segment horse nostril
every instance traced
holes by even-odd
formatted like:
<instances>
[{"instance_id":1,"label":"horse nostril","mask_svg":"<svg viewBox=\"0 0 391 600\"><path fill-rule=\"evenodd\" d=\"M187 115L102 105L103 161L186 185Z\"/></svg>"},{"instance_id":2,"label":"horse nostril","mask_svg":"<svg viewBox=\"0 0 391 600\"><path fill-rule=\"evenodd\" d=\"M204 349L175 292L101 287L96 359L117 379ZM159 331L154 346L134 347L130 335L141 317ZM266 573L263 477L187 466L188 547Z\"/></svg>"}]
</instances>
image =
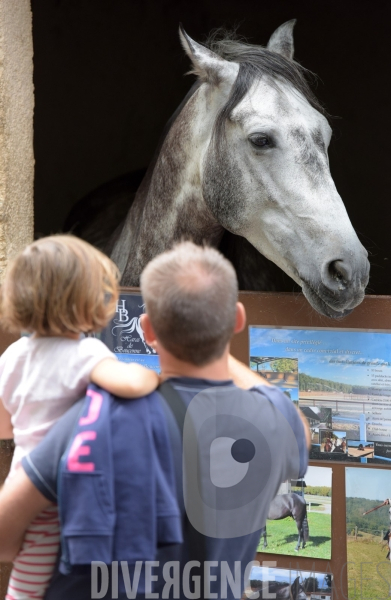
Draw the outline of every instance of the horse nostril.
<instances>
[{"instance_id":1,"label":"horse nostril","mask_svg":"<svg viewBox=\"0 0 391 600\"><path fill-rule=\"evenodd\" d=\"M351 280L352 275L352 271L350 265L341 260L335 260L330 263L328 267L328 274L332 281L339 285L344 286L348 284Z\"/></svg>"}]
</instances>

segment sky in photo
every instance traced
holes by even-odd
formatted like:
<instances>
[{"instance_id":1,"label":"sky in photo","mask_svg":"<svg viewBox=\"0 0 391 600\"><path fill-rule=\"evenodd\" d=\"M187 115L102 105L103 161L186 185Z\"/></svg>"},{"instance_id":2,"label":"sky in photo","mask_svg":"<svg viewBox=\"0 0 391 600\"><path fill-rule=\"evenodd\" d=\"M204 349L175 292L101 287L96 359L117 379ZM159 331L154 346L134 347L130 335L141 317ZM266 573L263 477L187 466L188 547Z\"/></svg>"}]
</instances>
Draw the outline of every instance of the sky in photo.
<instances>
[{"instance_id":1,"label":"sky in photo","mask_svg":"<svg viewBox=\"0 0 391 600\"><path fill-rule=\"evenodd\" d=\"M391 497L391 470L381 469L359 468L351 468L347 467L345 470L346 474L346 497L351 497L364 498L370 500L378 500L381 502Z\"/></svg>"},{"instance_id":2,"label":"sky in photo","mask_svg":"<svg viewBox=\"0 0 391 600\"><path fill-rule=\"evenodd\" d=\"M278 387L284 392L288 392L290 397L292 401L297 401L299 398L299 390L296 388L287 388L279 386Z\"/></svg>"},{"instance_id":3,"label":"sky in photo","mask_svg":"<svg viewBox=\"0 0 391 600\"><path fill-rule=\"evenodd\" d=\"M299 373L305 373L311 376L343 383L370 386L374 368L381 370L380 374L391 377L391 368L387 363L391 363L391 334L385 333L362 332L338 330L267 328L255 326L250 326L250 356L256 356L297 358L299 362ZM359 364L347 364L342 361L354 361ZM332 363L336 360L343 362ZM371 365L364 364L371 361Z\"/></svg>"},{"instance_id":4,"label":"sky in photo","mask_svg":"<svg viewBox=\"0 0 391 600\"><path fill-rule=\"evenodd\" d=\"M326 467L319 467L309 466L305 475L304 478L306 485L313 486L323 486L332 487L332 468Z\"/></svg>"}]
</instances>

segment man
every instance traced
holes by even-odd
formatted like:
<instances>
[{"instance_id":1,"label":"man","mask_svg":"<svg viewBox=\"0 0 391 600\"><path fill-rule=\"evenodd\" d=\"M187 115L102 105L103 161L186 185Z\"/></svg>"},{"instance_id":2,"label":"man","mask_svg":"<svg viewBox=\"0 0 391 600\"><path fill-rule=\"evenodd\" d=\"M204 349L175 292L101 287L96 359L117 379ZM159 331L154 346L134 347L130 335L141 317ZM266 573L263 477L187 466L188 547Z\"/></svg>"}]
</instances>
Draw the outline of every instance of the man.
<instances>
[{"instance_id":1,"label":"man","mask_svg":"<svg viewBox=\"0 0 391 600\"><path fill-rule=\"evenodd\" d=\"M162 380L169 383L170 394L161 400L174 460L179 505L183 515L184 544L156 549L156 571L149 570L149 579L158 595L145 597L240 598L246 569L254 557L269 505L283 480L304 476L307 467L310 436L308 426L295 407L279 390L267 384L243 365L229 358L229 343L233 334L241 331L245 325L245 307L236 301L238 293L236 276L231 264L215 250L185 242L154 259L144 270L140 286L147 309L142 322L146 342L158 351L160 359ZM60 458L75 445L75 430L84 400L77 404L56 424L42 443L23 462L23 468L0 495L0 561L12 560L18 551L28 524L37 514L68 493ZM117 597L118 575L112 572L110 583L103 592L105 571L96 568L92 572L86 555L86 564L75 568L67 575L56 573L46 595L47 600L80 600ZM125 523L121 493L116 494L117 520L114 547ZM113 461L118 462L129 451L126 444L113 434ZM96 509L93 505L78 505L78 496L74 495L72 502L81 521ZM92 436L77 461L80 466L101 442ZM122 414L132 415L138 401L121 402ZM181 419L174 405L178 398L188 409ZM126 577L123 571L119 598L127 597ZM110 418L114 420L120 400L111 399ZM242 387L260 386L252 391L241 391L231 382L231 374ZM139 512L137 496L128 499ZM143 581L137 597L144 597ZM121 429L122 421L116 421L116 428ZM183 473L180 466L183 451ZM96 581L98 571L102 578Z\"/></svg>"}]
</instances>

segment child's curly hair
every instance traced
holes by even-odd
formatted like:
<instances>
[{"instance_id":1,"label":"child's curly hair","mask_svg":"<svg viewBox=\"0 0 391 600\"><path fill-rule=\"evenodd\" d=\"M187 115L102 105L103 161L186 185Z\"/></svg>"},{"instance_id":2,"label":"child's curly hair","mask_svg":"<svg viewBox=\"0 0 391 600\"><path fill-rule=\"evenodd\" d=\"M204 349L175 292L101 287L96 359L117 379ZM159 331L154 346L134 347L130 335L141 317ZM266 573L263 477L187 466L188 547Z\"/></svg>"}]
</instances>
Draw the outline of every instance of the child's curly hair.
<instances>
[{"instance_id":1,"label":"child's curly hair","mask_svg":"<svg viewBox=\"0 0 391 600\"><path fill-rule=\"evenodd\" d=\"M118 269L109 258L89 244L71 235L55 235L38 240L26 247L11 263L6 272L1 292L1 314L3 322L11 331L36 333L41 336L53 336L74 333L97 331L105 327L114 312L118 296Z\"/></svg>"}]
</instances>

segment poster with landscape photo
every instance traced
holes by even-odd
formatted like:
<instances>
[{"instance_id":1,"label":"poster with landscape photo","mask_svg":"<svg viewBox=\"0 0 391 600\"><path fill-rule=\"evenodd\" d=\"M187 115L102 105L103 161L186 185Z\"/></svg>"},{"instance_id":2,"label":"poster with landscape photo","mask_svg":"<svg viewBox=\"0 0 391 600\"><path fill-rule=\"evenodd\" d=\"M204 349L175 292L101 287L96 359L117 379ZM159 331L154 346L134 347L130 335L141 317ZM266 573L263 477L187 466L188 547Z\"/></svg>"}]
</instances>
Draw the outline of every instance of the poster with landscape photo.
<instances>
[{"instance_id":1,"label":"poster with landscape photo","mask_svg":"<svg viewBox=\"0 0 391 600\"><path fill-rule=\"evenodd\" d=\"M281 328L258 326L250 326L250 367L285 392L291 390L291 399L295 401L297 396L299 405L309 420L312 439L310 458L320 460L390 464L391 458L391 333L386 332L323 328Z\"/></svg>"},{"instance_id":2,"label":"poster with landscape photo","mask_svg":"<svg viewBox=\"0 0 391 600\"><path fill-rule=\"evenodd\" d=\"M391 565L389 553L390 545L389 531L390 525L390 506L387 499L391 496L391 470L360 467L347 467L345 471L346 489L346 512L347 558L348 594L349 600L389 598L391 587Z\"/></svg>"}]
</instances>

